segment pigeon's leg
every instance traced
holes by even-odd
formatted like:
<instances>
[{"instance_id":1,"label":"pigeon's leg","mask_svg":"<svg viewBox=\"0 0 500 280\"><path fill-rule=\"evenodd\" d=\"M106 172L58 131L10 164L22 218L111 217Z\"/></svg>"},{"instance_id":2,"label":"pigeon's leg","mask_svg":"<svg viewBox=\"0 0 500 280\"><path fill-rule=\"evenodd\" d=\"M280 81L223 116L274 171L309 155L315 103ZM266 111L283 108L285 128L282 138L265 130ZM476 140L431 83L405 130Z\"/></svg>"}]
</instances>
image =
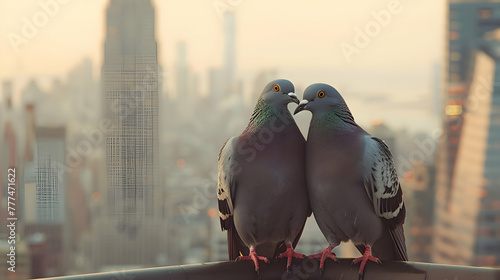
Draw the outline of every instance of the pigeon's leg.
<instances>
[{"instance_id":1,"label":"pigeon's leg","mask_svg":"<svg viewBox=\"0 0 500 280\"><path fill-rule=\"evenodd\" d=\"M267 258L262 256L258 256L256 252L255 253L255 249L251 248L250 254L247 256L241 256L236 259L236 261L252 260L254 263L255 271L258 272L259 270L259 265L258 261L260 260L266 262L264 263L269 263L268 259Z\"/></svg>"},{"instance_id":2,"label":"pigeon's leg","mask_svg":"<svg viewBox=\"0 0 500 280\"><path fill-rule=\"evenodd\" d=\"M330 245L322 251L322 253L317 254L309 256L307 257L312 259L317 258L321 258L320 263L320 270L323 271L324 269L324 264L326 259L329 258L335 261L335 262L339 262L336 256L332 251L334 247L333 245Z\"/></svg>"},{"instance_id":3,"label":"pigeon's leg","mask_svg":"<svg viewBox=\"0 0 500 280\"><path fill-rule=\"evenodd\" d=\"M359 271L360 279L362 279L364 271L365 266L368 261L371 261L381 264L381 261L377 258L371 255L371 247L367 246L366 247L365 251L362 257L354 259L352 263L355 264L361 262Z\"/></svg>"},{"instance_id":4,"label":"pigeon's leg","mask_svg":"<svg viewBox=\"0 0 500 280\"><path fill-rule=\"evenodd\" d=\"M287 272L291 266L292 258L297 258L304 259L304 255L302 254L296 253L293 248L292 245L288 244L287 245L287 249L285 252L278 255L277 258L287 258Z\"/></svg>"}]
</instances>

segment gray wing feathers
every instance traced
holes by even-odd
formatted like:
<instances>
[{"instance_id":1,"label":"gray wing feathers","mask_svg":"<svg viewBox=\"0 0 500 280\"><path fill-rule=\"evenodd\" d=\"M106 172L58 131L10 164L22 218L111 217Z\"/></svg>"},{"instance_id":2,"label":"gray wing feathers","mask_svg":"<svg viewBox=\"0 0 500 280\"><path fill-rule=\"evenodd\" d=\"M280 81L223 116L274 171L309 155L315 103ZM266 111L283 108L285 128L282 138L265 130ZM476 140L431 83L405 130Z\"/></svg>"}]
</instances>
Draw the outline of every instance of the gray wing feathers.
<instances>
[{"instance_id":1,"label":"gray wing feathers","mask_svg":"<svg viewBox=\"0 0 500 280\"><path fill-rule=\"evenodd\" d=\"M383 219L388 231L393 245L393 259L407 261L408 257L406 247L403 227L406 211L402 196L402 191L390 151L386 144L378 138L366 135L365 140L364 167L364 185L368 195L373 202L374 209L377 215ZM387 246L382 245L381 251L389 250Z\"/></svg>"},{"instance_id":2,"label":"gray wing feathers","mask_svg":"<svg viewBox=\"0 0 500 280\"><path fill-rule=\"evenodd\" d=\"M400 186L397 174L390 151L386 144L378 138L367 135L365 137L364 165L364 185L368 195L373 202L374 210L378 216L394 223L394 227L404 222L405 208L402 196L402 190Z\"/></svg>"},{"instance_id":3,"label":"gray wing feathers","mask_svg":"<svg viewBox=\"0 0 500 280\"><path fill-rule=\"evenodd\" d=\"M236 187L235 178L237 170L237 166L234 155L235 153L238 140L238 137L229 138L220 150L218 162L218 183L217 194L219 210L219 214L222 230L227 230L233 226L233 200Z\"/></svg>"}]
</instances>

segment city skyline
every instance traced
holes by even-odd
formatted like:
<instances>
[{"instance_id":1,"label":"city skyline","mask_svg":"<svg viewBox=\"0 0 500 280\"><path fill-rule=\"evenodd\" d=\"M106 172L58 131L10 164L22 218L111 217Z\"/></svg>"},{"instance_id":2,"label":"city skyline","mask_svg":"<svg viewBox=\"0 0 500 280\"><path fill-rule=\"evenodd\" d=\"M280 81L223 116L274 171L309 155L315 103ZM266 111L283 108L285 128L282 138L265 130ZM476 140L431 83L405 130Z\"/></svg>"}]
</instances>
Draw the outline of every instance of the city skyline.
<instances>
[{"instance_id":1,"label":"city skyline","mask_svg":"<svg viewBox=\"0 0 500 280\"><path fill-rule=\"evenodd\" d=\"M499 125L496 59L500 58L500 28L496 29L500 3L463 4L474 0L422 1L399 0L350 2L326 1L303 3L298 1L156 0L31 0L0 2L0 178L4 187L0 197L0 209L7 209L7 179L4 170L15 163L18 178L20 258L25 260L19 270L39 276L54 276L227 260L226 233L220 230L216 196L218 155L223 142L245 129L264 85L280 77L293 81L296 95L302 99L304 89L313 82L329 83L341 93L359 126L389 145L407 205L406 240L410 261L499 266L492 256L500 236L499 222L500 196L498 191ZM313 216L308 221L296 250L311 255L327 246ZM342 258L357 257L359 252L348 242L334 251ZM306 140L311 113L293 116ZM0 229L0 252L6 246L7 227ZM27 38L17 36L28 29L34 32ZM458 119L463 127L449 121ZM34 23L46 18L46 24Z\"/></svg>"}]
</instances>

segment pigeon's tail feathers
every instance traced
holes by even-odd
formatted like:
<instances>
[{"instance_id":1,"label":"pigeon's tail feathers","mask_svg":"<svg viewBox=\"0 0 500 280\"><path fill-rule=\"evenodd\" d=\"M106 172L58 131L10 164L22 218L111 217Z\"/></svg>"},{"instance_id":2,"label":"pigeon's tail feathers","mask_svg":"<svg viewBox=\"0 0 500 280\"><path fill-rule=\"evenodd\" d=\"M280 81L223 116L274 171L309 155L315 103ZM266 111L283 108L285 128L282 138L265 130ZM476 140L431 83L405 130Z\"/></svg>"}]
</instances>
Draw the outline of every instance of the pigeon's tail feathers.
<instances>
[{"instance_id":1,"label":"pigeon's tail feathers","mask_svg":"<svg viewBox=\"0 0 500 280\"><path fill-rule=\"evenodd\" d=\"M244 244L239 235L234 225L227 229L227 233L228 251L229 260L234 260L240 256L241 255L246 255L250 254L248 249Z\"/></svg>"},{"instance_id":2,"label":"pigeon's tail feathers","mask_svg":"<svg viewBox=\"0 0 500 280\"><path fill-rule=\"evenodd\" d=\"M385 225L379 239L374 242L371 247L373 255L379 258L383 261L385 260L398 261L408 261L408 257L406 249L405 238L402 224L393 229L392 229ZM364 252L364 245L357 245L358 250L362 253Z\"/></svg>"},{"instance_id":3,"label":"pigeon's tail feathers","mask_svg":"<svg viewBox=\"0 0 500 280\"><path fill-rule=\"evenodd\" d=\"M408 261L409 260L406 247L405 238L403 227L401 224L394 229L389 229L390 236L393 242L394 246L396 260L404 261Z\"/></svg>"},{"instance_id":4,"label":"pigeon's tail feathers","mask_svg":"<svg viewBox=\"0 0 500 280\"><path fill-rule=\"evenodd\" d=\"M273 257L274 258L276 258L279 254L283 253L287 250L286 245L284 241L281 242L276 245L275 251Z\"/></svg>"},{"instance_id":5,"label":"pigeon's tail feathers","mask_svg":"<svg viewBox=\"0 0 500 280\"><path fill-rule=\"evenodd\" d=\"M282 253L284 253L287 249L287 245L285 241L281 241L276 245L275 252L273 257L275 257ZM295 249L299 241L305 226L305 222L304 224L298 233L293 241L292 246Z\"/></svg>"}]
</instances>

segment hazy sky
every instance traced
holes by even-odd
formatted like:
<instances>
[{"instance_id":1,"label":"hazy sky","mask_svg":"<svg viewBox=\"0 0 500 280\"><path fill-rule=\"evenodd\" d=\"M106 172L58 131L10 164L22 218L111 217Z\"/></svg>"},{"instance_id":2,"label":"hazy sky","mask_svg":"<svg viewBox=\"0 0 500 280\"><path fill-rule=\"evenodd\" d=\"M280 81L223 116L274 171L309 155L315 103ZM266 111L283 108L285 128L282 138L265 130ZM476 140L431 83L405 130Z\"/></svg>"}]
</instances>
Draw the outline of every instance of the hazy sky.
<instances>
[{"instance_id":1,"label":"hazy sky","mask_svg":"<svg viewBox=\"0 0 500 280\"><path fill-rule=\"evenodd\" d=\"M171 73L175 60L176 44L182 40L188 44L188 59L193 71L204 75L209 67L219 66L222 60L222 22L215 7L228 6L235 10L237 29L236 43L237 49L237 67L241 74L267 68L280 68L282 74L303 86L313 82L330 82L345 89L353 89L359 91L388 92L394 96L402 95L405 101L418 94L429 95L432 63L443 62L446 4L444 0L376 0L335 1L315 0L311 1L283 0L154 0L160 63L164 66L166 74ZM0 80L8 78L23 80L33 75L51 77L56 74L62 77L86 56L92 59L96 78L99 73L102 62L105 20L105 11L109 0L66 0L67 4L58 4L59 8L43 22L45 11L39 4L63 0L0 0ZM35 16L42 26L29 38L24 38L23 31L26 19L33 24ZM372 33L367 37L370 43L355 44L356 27L366 33L367 27ZM348 61L340 48L348 44L357 48ZM10 41L14 35L23 40L16 53ZM390 15L390 19L385 18L381 24L376 22L374 13Z\"/></svg>"},{"instance_id":2,"label":"hazy sky","mask_svg":"<svg viewBox=\"0 0 500 280\"><path fill-rule=\"evenodd\" d=\"M168 67L175 60L175 44L182 39L188 44L189 59L195 71L218 65L221 60L222 34L222 23L214 7L222 4L233 5L237 18L237 30L238 66L240 70L268 67L284 68L289 67L376 68L392 69L400 67L426 69L431 61L440 59L444 38L444 1L428 0L386 0L382 1L364 0L349 1L231 0L155 0L160 62ZM19 46L19 53L15 52L9 41L9 34L22 35L23 17L33 22L33 16L44 9L38 3L52 0L1 0L0 5L0 79L29 74L64 74L85 56L90 56L98 70L102 59L105 19L105 9L109 0L66 0L67 4L58 4L60 8L35 35ZM347 62L338 46L343 42L353 45L356 27L363 29L373 20L372 11L386 10L391 2L399 3L401 11L393 15L388 25L382 28L371 40L370 44L352 57L351 63ZM43 24L43 15L39 18Z\"/></svg>"}]
</instances>

